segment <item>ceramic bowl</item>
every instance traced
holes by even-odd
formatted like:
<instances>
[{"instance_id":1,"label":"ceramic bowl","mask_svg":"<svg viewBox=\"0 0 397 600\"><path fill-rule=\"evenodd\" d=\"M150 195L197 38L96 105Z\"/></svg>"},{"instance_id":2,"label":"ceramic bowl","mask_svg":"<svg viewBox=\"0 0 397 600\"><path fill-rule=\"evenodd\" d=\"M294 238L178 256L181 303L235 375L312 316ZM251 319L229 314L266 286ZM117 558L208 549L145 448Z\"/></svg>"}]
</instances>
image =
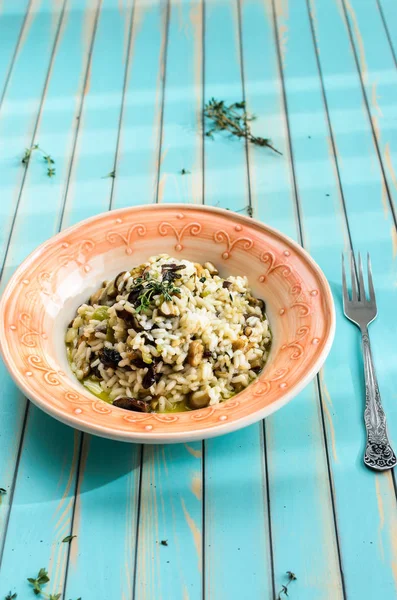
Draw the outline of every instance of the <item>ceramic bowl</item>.
<instances>
[{"instance_id":1,"label":"ceramic bowl","mask_svg":"<svg viewBox=\"0 0 397 600\"><path fill-rule=\"evenodd\" d=\"M75 428L105 437L133 442L179 442L206 438L230 432L264 418L291 400L319 371L331 347L335 326L334 306L329 286L319 267L303 249L284 235L257 221L225 210L193 205L150 205L109 212L84 221L51 238L31 254L18 268L8 284L0 303L0 347L6 365L16 383L27 397L53 417ZM144 414L122 410L94 397L75 379L68 365L64 343L65 330L75 311L105 279L109 279L160 252L202 263L208 261L217 265L222 276L246 274L255 295L265 300L273 336L273 343L268 362L258 379L243 391L226 402L199 410L173 414Z\"/></svg>"}]
</instances>

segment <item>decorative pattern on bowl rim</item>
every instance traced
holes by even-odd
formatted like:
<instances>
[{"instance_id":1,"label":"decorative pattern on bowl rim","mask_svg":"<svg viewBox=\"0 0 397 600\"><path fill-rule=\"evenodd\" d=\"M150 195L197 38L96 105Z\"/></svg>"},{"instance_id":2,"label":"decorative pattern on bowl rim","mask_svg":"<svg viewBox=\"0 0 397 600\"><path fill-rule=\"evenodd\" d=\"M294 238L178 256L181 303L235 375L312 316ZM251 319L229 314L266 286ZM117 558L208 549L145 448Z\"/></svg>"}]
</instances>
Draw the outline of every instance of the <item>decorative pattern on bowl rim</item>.
<instances>
[{"instance_id":1,"label":"decorative pattern on bowl rim","mask_svg":"<svg viewBox=\"0 0 397 600\"><path fill-rule=\"evenodd\" d=\"M209 431L225 427L232 430L268 414L284 403L316 373L329 350L335 325L332 296L324 276L309 256L296 244L270 228L249 218L226 211L191 205L184 206L138 207L103 214L88 220L59 234L38 248L17 270L7 287L1 302L1 350L11 374L28 397L59 419L77 427L111 437L146 437L155 432L158 439L178 434L181 438L205 437ZM165 238L169 236L175 240L174 251L180 254L192 239L219 246L219 264L226 263L235 252L244 253L248 261L256 261L260 268L259 285L276 276L281 285L288 286L289 304L281 307L277 314L284 319L288 311L296 311L296 328L291 337L279 350L280 358L274 365L269 365L253 384L227 402L196 411L173 414L151 414L129 413L95 398L68 375L58 368L52 357L50 338L44 327L46 302L50 302L59 307L63 304L57 292L57 282L63 279L72 267L87 275L91 269L90 260L113 249L121 248L130 256L141 240ZM307 280L313 282L311 288L307 288Z\"/></svg>"}]
</instances>

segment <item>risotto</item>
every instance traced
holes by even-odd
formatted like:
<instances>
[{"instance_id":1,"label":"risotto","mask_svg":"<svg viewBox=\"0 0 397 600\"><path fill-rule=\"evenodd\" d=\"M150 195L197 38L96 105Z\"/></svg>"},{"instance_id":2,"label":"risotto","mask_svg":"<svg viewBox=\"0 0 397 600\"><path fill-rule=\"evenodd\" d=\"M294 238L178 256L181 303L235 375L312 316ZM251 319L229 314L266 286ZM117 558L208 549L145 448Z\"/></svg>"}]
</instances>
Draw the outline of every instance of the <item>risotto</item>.
<instances>
[{"instance_id":1,"label":"risotto","mask_svg":"<svg viewBox=\"0 0 397 600\"><path fill-rule=\"evenodd\" d=\"M224 401L244 389L256 378L266 362L271 344L271 334L265 311L265 303L251 294L246 277L237 275L223 279L214 265L208 262L202 265L185 260L179 260L163 254L150 258L147 262L128 271L121 272L114 280L104 282L102 287L91 296L88 303L81 305L68 327L65 338L71 370L87 389L98 397L123 409L144 412L165 412L198 409Z\"/></svg>"}]
</instances>

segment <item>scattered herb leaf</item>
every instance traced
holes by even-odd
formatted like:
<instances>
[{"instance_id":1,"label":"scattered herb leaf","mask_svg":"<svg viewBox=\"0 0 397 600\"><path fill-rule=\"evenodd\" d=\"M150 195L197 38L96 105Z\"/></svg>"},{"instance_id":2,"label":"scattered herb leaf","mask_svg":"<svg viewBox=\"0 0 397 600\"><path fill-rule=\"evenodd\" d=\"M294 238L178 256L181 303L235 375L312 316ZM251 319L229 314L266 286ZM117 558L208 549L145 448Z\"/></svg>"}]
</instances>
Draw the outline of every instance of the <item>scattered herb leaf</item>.
<instances>
[{"instance_id":1,"label":"scattered herb leaf","mask_svg":"<svg viewBox=\"0 0 397 600\"><path fill-rule=\"evenodd\" d=\"M113 170L103 177L101 178L113 178L113 180L116 176L116 172L117 171Z\"/></svg>"},{"instance_id":2,"label":"scattered herb leaf","mask_svg":"<svg viewBox=\"0 0 397 600\"><path fill-rule=\"evenodd\" d=\"M181 175L191 174L191 172L190 171L183 168L182 168L180 172Z\"/></svg>"},{"instance_id":3,"label":"scattered herb leaf","mask_svg":"<svg viewBox=\"0 0 397 600\"><path fill-rule=\"evenodd\" d=\"M62 541L62 543L66 543L71 542L73 538L78 537L75 535L68 535L70 536L66 536Z\"/></svg>"},{"instance_id":4,"label":"scattered herb leaf","mask_svg":"<svg viewBox=\"0 0 397 600\"><path fill-rule=\"evenodd\" d=\"M49 582L48 572L45 568L41 568L36 578L28 578L28 582L32 584L33 588L33 591L35 595L40 595L42 592L42 586Z\"/></svg>"},{"instance_id":5,"label":"scattered herb leaf","mask_svg":"<svg viewBox=\"0 0 397 600\"><path fill-rule=\"evenodd\" d=\"M161 545L166 546L168 546L168 540L161 540Z\"/></svg>"},{"instance_id":6,"label":"scattered herb leaf","mask_svg":"<svg viewBox=\"0 0 397 600\"><path fill-rule=\"evenodd\" d=\"M25 148L25 153L21 161L21 162L27 166L31 158L33 152L37 150L43 154L43 158L48 166L47 171L47 176L52 178L55 174L55 168L51 167L55 162L51 155L47 153L37 144L33 144L30 148Z\"/></svg>"},{"instance_id":7,"label":"scattered herb leaf","mask_svg":"<svg viewBox=\"0 0 397 600\"><path fill-rule=\"evenodd\" d=\"M13 593L12 595L11 590L5 598L5 600L15 600L17 597L17 593Z\"/></svg>"},{"instance_id":8,"label":"scattered herb leaf","mask_svg":"<svg viewBox=\"0 0 397 600\"><path fill-rule=\"evenodd\" d=\"M4 488L0 487L0 495L3 495L7 493L7 492Z\"/></svg>"},{"instance_id":9,"label":"scattered herb leaf","mask_svg":"<svg viewBox=\"0 0 397 600\"><path fill-rule=\"evenodd\" d=\"M223 100L219 101L213 98L204 106L204 116L213 122L211 128L206 131L206 136L213 138L213 133L221 131L227 131L233 136L240 138L245 138L250 142L258 146L264 146L269 148L278 154L282 154L272 144L270 139L252 135L250 124L256 117L246 112L246 107L244 101L227 105Z\"/></svg>"},{"instance_id":10,"label":"scattered herb leaf","mask_svg":"<svg viewBox=\"0 0 397 600\"><path fill-rule=\"evenodd\" d=\"M248 216L252 218L253 216L253 209L251 205L248 205L244 207L238 210L237 210L233 212L240 213L241 213L245 211L247 212Z\"/></svg>"},{"instance_id":11,"label":"scattered herb leaf","mask_svg":"<svg viewBox=\"0 0 397 600\"><path fill-rule=\"evenodd\" d=\"M293 581L297 580L297 578L295 574L291 571L287 571L286 573L288 577L288 581L284 586L284 583L281 587L281 589L278 593L276 600L282 600L282 596L287 597L289 596L288 591L288 587Z\"/></svg>"},{"instance_id":12,"label":"scattered herb leaf","mask_svg":"<svg viewBox=\"0 0 397 600\"><path fill-rule=\"evenodd\" d=\"M206 281L206 277L202 277L198 280L202 283L204 283Z\"/></svg>"}]
</instances>

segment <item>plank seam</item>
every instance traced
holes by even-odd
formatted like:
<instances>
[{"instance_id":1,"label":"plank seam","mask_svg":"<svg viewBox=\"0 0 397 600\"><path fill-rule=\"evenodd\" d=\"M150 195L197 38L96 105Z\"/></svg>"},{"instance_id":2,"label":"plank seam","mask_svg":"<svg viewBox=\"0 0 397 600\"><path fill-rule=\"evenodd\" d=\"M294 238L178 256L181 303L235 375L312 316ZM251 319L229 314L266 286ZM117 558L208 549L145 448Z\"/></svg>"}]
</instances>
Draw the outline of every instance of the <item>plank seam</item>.
<instances>
[{"instance_id":1,"label":"plank seam","mask_svg":"<svg viewBox=\"0 0 397 600\"><path fill-rule=\"evenodd\" d=\"M30 11L33 0L29 0L29 2L21 27L18 37L17 42L9 66L5 80L3 91L0 100L0 109L1 109L8 87L14 65L16 61L17 56L19 52L21 43L26 25L28 16Z\"/></svg>"},{"instance_id":2,"label":"plank seam","mask_svg":"<svg viewBox=\"0 0 397 600\"><path fill-rule=\"evenodd\" d=\"M348 18L345 0L340 0L342 5L345 24L348 34L348 36L358 74L363 98L367 114L371 129L373 140L381 171L393 219L395 229L397 230L397 217L385 170L380 150L378 138L374 126L368 100L364 84L362 73L352 32L349 18Z\"/></svg>"},{"instance_id":3,"label":"plank seam","mask_svg":"<svg viewBox=\"0 0 397 600\"><path fill-rule=\"evenodd\" d=\"M115 175L117 176L117 166L119 155L121 136L121 131L125 107L125 100L128 82L128 76L131 58L132 36L134 27L135 11L136 2L134 2L131 11L129 35L127 46L126 63L124 75L123 85L120 109L117 138L116 141L115 156L113 166ZM112 177L109 206L109 211L112 210L115 182L115 178Z\"/></svg>"},{"instance_id":4,"label":"plank seam","mask_svg":"<svg viewBox=\"0 0 397 600\"><path fill-rule=\"evenodd\" d=\"M21 432L21 437L18 449L17 456L16 464L11 485L11 490L9 494L9 504L8 511L6 515L3 539L0 550L0 572L1 569L7 535L11 512L13 504L15 490L17 477L19 470L20 461L23 447L22 441L24 438L27 422L28 412L29 414L30 401L25 398L27 404L25 408L25 412L22 425Z\"/></svg>"},{"instance_id":5,"label":"plank seam","mask_svg":"<svg viewBox=\"0 0 397 600\"><path fill-rule=\"evenodd\" d=\"M137 567L138 569L138 556L139 538L141 509L142 491L143 469L144 450L144 446L145 445L141 444L140 451L140 461L139 474L138 493L137 504L136 527L136 537L135 550L133 572L133 589L132 600L136 600Z\"/></svg>"},{"instance_id":6,"label":"plank seam","mask_svg":"<svg viewBox=\"0 0 397 600\"><path fill-rule=\"evenodd\" d=\"M205 98L205 77L206 55L205 49L206 29L206 0L201 0L202 12L202 23L201 40L202 60L201 69L202 101L201 122L202 126L201 137L202 183L202 204L205 205L205 118L204 114ZM205 461L206 447L205 440L202 440L202 551L202 575L201 579L202 589L202 600L206 600L206 484L205 486L206 478Z\"/></svg>"},{"instance_id":7,"label":"plank seam","mask_svg":"<svg viewBox=\"0 0 397 600\"><path fill-rule=\"evenodd\" d=\"M170 12L170 0L166 0L165 34L164 51L163 59L164 63L164 70L162 75L161 90L160 124L159 127L158 150L157 169L156 187L155 196L155 203L159 203L159 190L161 170L161 157L162 153L163 131L164 113L165 95L165 91L167 71L168 43L169 30Z\"/></svg>"},{"instance_id":8,"label":"plank seam","mask_svg":"<svg viewBox=\"0 0 397 600\"><path fill-rule=\"evenodd\" d=\"M329 483L331 502L334 519L335 536L336 540L337 552L341 577L342 590L344 598L347 598L343 565L339 533L339 528L337 516L335 496L335 492L329 449L328 437L327 435L324 411L324 403L319 374L316 379L321 416L323 439L324 444L327 467Z\"/></svg>"},{"instance_id":9,"label":"plank seam","mask_svg":"<svg viewBox=\"0 0 397 600\"><path fill-rule=\"evenodd\" d=\"M271 502L270 493L269 476L268 465L267 446L266 423L265 418L262 422L263 426L263 452L264 464L265 484L267 504L267 517L269 537L270 559L271 579L272 597L276 599L275 571L275 565L273 547L274 547L273 542L272 521L271 516Z\"/></svg>"},{"instance_id":10,"label":"plank seam","mask_svg":"<svg viewBox=\"0 0 397 600\"><path fill-rule=\"evenodd\" d=\"M206 562L205 558L206 538L206 532L205 528L206 518L206 494L205 483L206 479L205 474L205 440L202 440L202 600L205 600L206 596Z\"/></svg>"},{"instance_id":11,"label":"plank seam","mask_svg":"<svg viewBox=\"0 0 397 600\"><path fill-rule=\"evenodd\" d=\"M288 103L286 93L283 70L279 36L277 24L275 5L275 0L272 0L273 29L274 29L275 42L279 75L281 84L282 101L285 115L285 122L287 133L287 154L289 154L291 161L290 160L293 187L295 202L294 204L295 208L296 223L298 231L298 239L300 244L305 246L303 237L300 201L297 187L292 144L290 127L288 113Z\"/></svg>"},{"instance_id":12,"label":"plank seam","mask_svg":"<svg viewBox=\"0 0 397 600\"><path fill-rule=\"evenodd\" d=\"M245 74L244 67L244 60L243 45L242 36L243 38L242 29L241 2L241 0L236 0L237 10L238 34L239 56L240 68L240 72L242 88L242 97L244 103L246 103ZM251 182L250 164L249 153L249 147L248 140L246 137L244 141L245 148L246 164L249 209L248 213L250 217L252 214L252 205Z\"/></svg>"},{"instance_id":13,"label":"plank seam","mask_svg":"<svg viewBox=\"0 0 397 600\"><path fill-rule=\"evenodd\" d=\"M205 136L205 118L204 114L205 98L205 72L206 56L205 47L206 29L205 25L206 17L206 0L201 0L202 8L202 66L202 112L201 116L202 132L202 196L202 204L205 205Z\"/></svg>"},{"instance_id":14,"label":"plank seam","mask_svg":"<svg viewBox=\"0 0 397 600\"><path fill-rule=\"evenodd\" d=\"M380 0L376 0L376 2L381 18L385 31L386 35L390 48L394 63L397 69L397 58L391 38L389 29L387 25L387 23Z\"/></svg>"},{"instance_id":15,"label":"plank seam","mask_svg":"<svg viewBox=\"0 0 397 600\"><path fill-rule=\"evenodd\" d=\"M83 446L86 436L83 432L80 436L79 445L79 450L76 471L76 480L75 487L74 500L72 509L71 522L71 526L69 534L72 535L74 529L76 509L76 500L80 493L81 483L81 462L82 458ZM68 543L67 555L66 562L64 578L63 587L63 595L65 595L68 579L70 563L71 547L71 543Z\"/></svg>"}]
</instances>

